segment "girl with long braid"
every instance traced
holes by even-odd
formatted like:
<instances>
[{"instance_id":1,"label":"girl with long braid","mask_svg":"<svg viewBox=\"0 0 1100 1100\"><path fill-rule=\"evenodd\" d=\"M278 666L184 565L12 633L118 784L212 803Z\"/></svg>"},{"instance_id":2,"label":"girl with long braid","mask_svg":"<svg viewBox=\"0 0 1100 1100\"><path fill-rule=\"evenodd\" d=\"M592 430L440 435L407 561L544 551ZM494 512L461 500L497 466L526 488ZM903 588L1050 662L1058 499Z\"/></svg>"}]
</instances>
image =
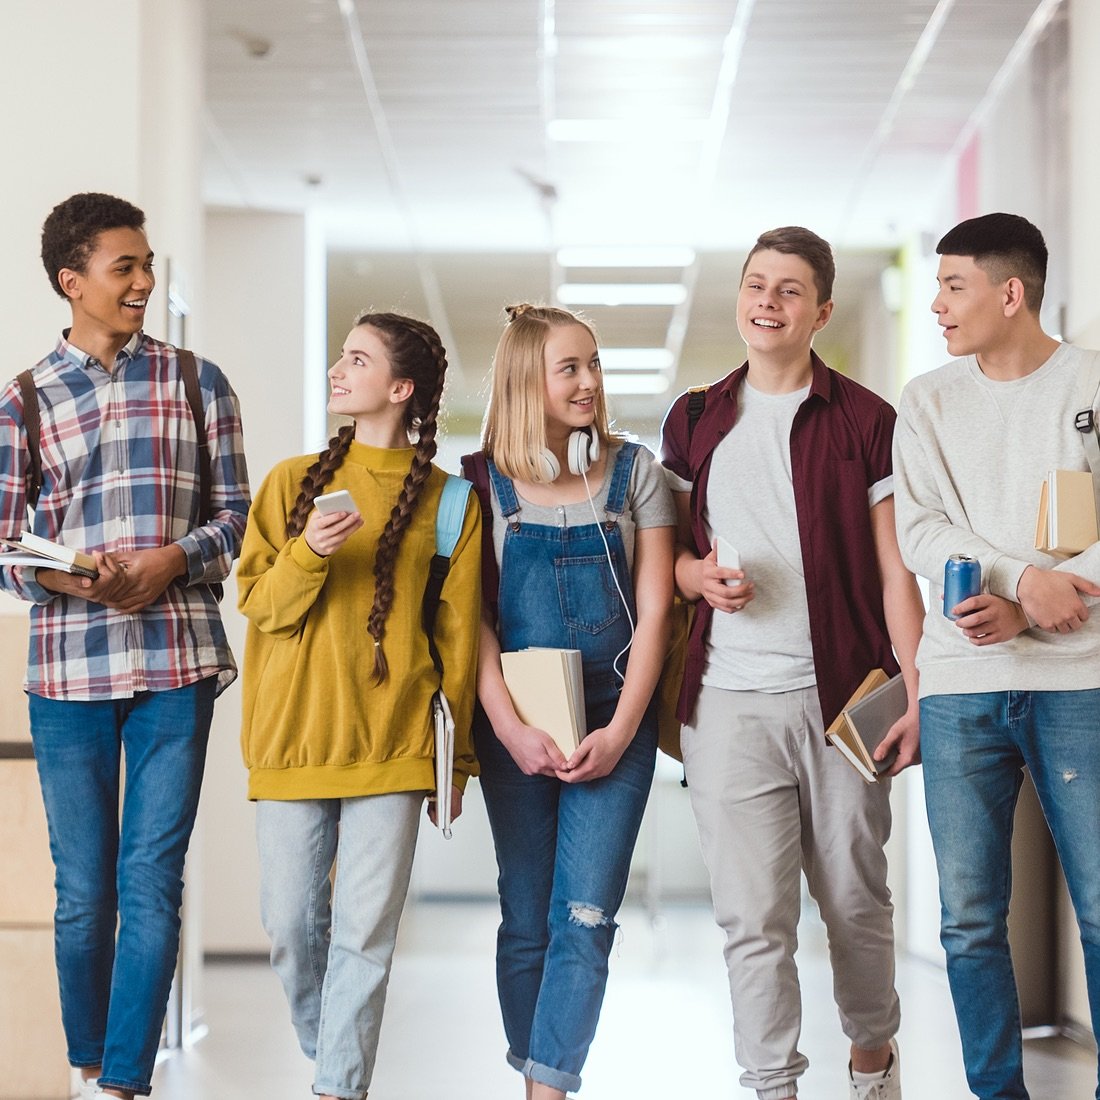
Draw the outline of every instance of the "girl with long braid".
<instances>
[{"instance_id":1,"label":"girl with long braid","mask_svg":"<svg viewBox=\"0 0 1100 1100\"><path fill-rule=\"evenodd\" d=\"M368 1094L398 924L408 888L421 804L435 785L429 699L440 683L421 623L422 597L435 543L435 518L446 475L435 466L437 419L447 363L444 349L431 326L399 315L366 313L357 320L331 370L329 411L352 418L321 454L284 460L269 474L252 505L237 575L241 609L250 621L244 662L242 746L257 814L263 923L272 941L271 961L282 982L302 1049L315 1063L314 1092L322 1097L361 1100ZM472 496L436 614L434 635L457 728L451 816L458 816L465 780L476 771L471 739L480 602L480 512ZM358 510L322 515L313 505L320 493L348 489Z\"/></svg>"}]
</instances>

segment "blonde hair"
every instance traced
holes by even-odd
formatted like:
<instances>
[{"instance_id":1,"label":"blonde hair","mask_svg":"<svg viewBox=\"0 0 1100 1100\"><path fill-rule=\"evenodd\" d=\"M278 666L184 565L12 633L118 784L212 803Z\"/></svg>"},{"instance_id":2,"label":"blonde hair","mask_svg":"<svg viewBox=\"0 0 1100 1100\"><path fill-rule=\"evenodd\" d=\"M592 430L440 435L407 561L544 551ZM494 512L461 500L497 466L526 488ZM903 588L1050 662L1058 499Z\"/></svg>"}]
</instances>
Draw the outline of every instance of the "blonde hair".
<instances>
[{"instance_id":1,"label":"blonde hair","mask_svg":"<svg viewBox=\"0 0 1100 1100\"><path fill-rule=\"evenodd\" d=\"M489 401L482 432L482 449L506 477L533 483L548 481L539 455L547 446L545 415L545 346L553 328L575 325L585 328L598 346L595 330L590 322L581 315L556 307L522 303L505 308L509 318L494 353ZM593 428L604 448L620 437L611 431L603 384L595 393Z\"/></svg>"}]
</instances>

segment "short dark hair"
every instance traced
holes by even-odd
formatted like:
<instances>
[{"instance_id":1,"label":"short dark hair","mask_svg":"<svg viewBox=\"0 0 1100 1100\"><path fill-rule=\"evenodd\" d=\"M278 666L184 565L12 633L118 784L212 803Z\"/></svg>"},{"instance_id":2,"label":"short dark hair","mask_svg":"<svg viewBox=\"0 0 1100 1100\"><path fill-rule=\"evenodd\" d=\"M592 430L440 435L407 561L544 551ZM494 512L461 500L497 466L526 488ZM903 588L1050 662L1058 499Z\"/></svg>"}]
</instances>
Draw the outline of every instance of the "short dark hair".
<instances>
[{"instance_id":1,"label":"short dark hair","mask_svg":"<svg viewBox=\"0 0 1100 1100\"><path fill-rule=\"evenodd\" d=\"M820 304L831 299L835 277L835 263L831 247L828 242L808 229L796 226L776 228L761 234L747 256L742 272L743 281L749 262L756 253L763 250L772 250L782 253L795 255L807 262L813 271Z\"/></svg>"},{"instance_id":2,"label":"short dark hair","mask_svg":"<svg viewBox=\"0 0 1100 1100\"><path fill-rule=\"evenodd\" d=\"M103 193L81 193L72 196L54 207L43 225L41 241L41 258L55 291L62 297L66 297L58 279L60 271L66 268L83 273L100 234L115 228L143 229L145 222L144 212L125 200Z\"/></svg>"},{"instance_id":3,"label":"short dark hair","mask_svg":"<svg viewBox=\"0 0 1100 1100\"><path fill-rule=\"evenodd\" d=\"M1048 259L1048 250L1041 232L1034 224L1019 215L997 212L962 221L941 238L936 248L937 254L969 257L984 270L992 282L1002 283L1013 277L1019 278L1024 287L1026 304L1033 313L1038 314L1043 300Z\"/></svg>"}]
</instances>

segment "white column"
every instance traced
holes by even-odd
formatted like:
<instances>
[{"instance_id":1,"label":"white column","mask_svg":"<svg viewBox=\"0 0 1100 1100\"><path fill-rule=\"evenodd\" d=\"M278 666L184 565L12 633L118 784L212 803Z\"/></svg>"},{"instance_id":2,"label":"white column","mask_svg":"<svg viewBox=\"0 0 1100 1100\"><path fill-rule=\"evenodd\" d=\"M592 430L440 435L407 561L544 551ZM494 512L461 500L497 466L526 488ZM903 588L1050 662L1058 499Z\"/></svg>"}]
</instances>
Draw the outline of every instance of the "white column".
<instances>
[{"instance_id":1,"label":"white column","mask_svg":"<svg viewBox=\"0 0 1100 1100\"><path fill-rule=\"evenodd\" d=\"M323 273L307 262L313 244L302 215L229 211L209 213L206 220L207 255L203 279L207 318L199 351L222 366L240 398L250 478L255 491L274 463L317 446L324 427L305 442L304 407L324 409L324 327L308 320L324 310ZM203 936L208 952L267 952L269 945L259 921L259 885L253 805L246 800L247 777L240 754L240 685L238 681L219 698L212 727L201 811L203 868ZM230 578L222 605L223 620L239 665L243 663L246 620L237 610L236 578Z\"/></svg>"}]
</instances>

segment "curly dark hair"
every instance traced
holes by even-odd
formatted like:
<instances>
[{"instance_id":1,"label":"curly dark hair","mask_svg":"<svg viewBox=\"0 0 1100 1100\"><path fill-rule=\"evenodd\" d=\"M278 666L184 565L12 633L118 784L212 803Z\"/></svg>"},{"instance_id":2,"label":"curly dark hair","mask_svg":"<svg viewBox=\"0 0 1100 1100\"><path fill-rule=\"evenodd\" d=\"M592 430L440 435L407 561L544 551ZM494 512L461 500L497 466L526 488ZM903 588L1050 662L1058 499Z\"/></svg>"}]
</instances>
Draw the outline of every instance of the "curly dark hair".
<instances>
[{"instance_id":1,"label":"curly dark hair","mask_svg":"<svg viewBox=\"0 0 1100 1100\"><path fill-rule=\"evenodd\" d=\"M115 228L144 229L145 213L125 200L103 193L81 193L72 196L54 207L43 225L41 241L41 255L44 266L56 293L65 299L58 277L60 271L66 268L83 273L100 234Z\"/></svg>"},{"instance_id":2,"label":"curly dark hair","mask_svg":"<svg viewBox=\"0 0 1100 1100\"><path fill-rule=\"evenodd\" d=\"M405 430L417 439L410 469L379 540L374 567L375 591L366 629L376 644L372 679L378 684L388 676L388 666L383 649L386 622L395 596L393 575L398 551L415 512L422 487L428 478L437 447L438 414L448 365L444 348L434 328L424 322L403 315L365 311L356 317L355 326L369 326L379 334L389 352L393 377L411 379L415 389L405 408ZM317 496L324 491L343 462L354 440L354 424L341 428L303 476L296 501L286 521L287 537L301 536Z\"/></svg>"}]
</instances>

